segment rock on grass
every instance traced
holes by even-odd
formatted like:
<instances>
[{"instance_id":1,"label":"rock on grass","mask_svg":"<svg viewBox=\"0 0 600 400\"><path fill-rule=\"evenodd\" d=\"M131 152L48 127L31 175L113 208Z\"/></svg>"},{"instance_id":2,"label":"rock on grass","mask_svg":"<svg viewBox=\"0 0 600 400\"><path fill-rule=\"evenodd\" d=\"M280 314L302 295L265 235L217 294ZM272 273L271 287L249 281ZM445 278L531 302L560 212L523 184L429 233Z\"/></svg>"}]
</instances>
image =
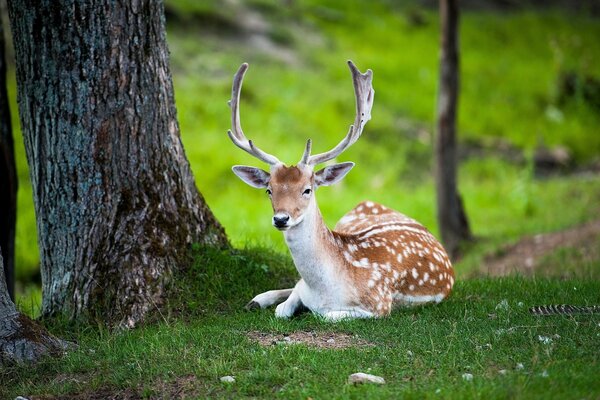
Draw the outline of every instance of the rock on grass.
<instances>
[{"instance_id":1,"label":"rock on grass","mask_svg":"<svg viewBox=\"0 0 600 400\"><path fill-rule=\"evenodd\" d=\"M377 376L360 372L352 374L348 377L348 384L359 384L368 383L381 384L385 384L384 378Z\"/></svg>"}]
</instances>

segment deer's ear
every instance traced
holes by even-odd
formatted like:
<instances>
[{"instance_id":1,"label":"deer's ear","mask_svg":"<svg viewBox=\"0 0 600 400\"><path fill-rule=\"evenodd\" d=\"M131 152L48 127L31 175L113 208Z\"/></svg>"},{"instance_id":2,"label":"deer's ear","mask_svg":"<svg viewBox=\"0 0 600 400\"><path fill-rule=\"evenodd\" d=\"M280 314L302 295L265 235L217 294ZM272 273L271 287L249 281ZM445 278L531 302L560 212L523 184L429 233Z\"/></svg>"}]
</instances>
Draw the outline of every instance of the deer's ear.
<instances>
[{"instance_id":1,"label":"deer's ear","mask_svg":"<svg viewBox=\"0 0 600 400\"><path fill-rule=\"evenodd\" d=\"M235 166L231 168L235 174L243 181L249 185L256 188L266 188L270 179L270 174L263 170L258 168L247 166Z\"/></svg>"},{"instance_id":2,"label":"deer's ear","mask_svg":"<svg viewBox=\"0 0 600 400\"><path fill-rule=\"evenodd\" d=\"M343 162L345 163L336 164L326 167L320 170L315 173L315 182L316 186L328 186L333 184L341 180L352 169L355 164L352 162Z\"/></svg>"}]
</instances>

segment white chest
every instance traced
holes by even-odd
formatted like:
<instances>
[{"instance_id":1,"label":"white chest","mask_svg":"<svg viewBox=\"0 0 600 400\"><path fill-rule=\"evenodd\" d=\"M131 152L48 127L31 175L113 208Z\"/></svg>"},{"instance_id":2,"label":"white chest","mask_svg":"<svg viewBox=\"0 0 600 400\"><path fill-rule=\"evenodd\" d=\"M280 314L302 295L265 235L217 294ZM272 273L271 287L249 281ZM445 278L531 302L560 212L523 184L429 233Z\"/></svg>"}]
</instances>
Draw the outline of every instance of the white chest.
<instances>
[{"instance_id":1,"label":"white chest","mask_svg":"<svg viewBox=\"0 0 600 400\"><path fill-rule=\"evenodd\" d=\"M302 279L297 288L302 303L312 311L318 314L323 314L329 311L342 309L348 301L349 289L345 277L341 275L341 270L330 256L319 248L319 244L310 232L297 231L287 232L285 237L296 267Z\"/></svg>"}]
</instances>

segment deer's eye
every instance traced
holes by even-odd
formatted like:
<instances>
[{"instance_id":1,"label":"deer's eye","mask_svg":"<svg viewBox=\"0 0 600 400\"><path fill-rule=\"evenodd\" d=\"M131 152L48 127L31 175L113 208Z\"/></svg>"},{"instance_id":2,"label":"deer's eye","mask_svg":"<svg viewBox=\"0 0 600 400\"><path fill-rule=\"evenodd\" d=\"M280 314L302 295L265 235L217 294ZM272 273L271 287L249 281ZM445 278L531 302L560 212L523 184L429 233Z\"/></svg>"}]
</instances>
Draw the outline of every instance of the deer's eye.
<instances>
[{"instance_id":1,"label":"deer's eye","mask_svg":"<svg viewBox=\"0 0 600 400\"><path fill-rule=\"evenodd\" d=\"M270 189L266 189L266 193L270 196L272 195L272 191Z\"/></svg>"},{"instance_id":2,"label":"deer's eye","mask_svg":"<svg viewBox=\"0 0 600 400\"><path fill-rule=\"evenodd\" d=\"M303 195L310 195L311 191L311 190L312 189L308 188L304 190Z\"/></svg>"}]
</instances>

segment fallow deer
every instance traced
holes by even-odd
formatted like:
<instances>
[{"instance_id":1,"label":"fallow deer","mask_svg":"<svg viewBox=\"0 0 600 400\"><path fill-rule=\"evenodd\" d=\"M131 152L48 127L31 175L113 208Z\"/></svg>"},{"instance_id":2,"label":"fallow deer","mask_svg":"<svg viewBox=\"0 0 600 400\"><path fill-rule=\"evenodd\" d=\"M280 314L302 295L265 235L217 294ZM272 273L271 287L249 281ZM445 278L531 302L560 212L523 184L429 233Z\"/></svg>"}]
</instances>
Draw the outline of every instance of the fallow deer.
<instances>
[{"instance_id":1,"label":"fallow deer","mask_svg":"<svg viewBox=\"0 0 600 400\"><path fill-rule=\"evenodd\" d=\"M345 318L362 318L386 316L390 313L393 304L413 305L441 301L449 294L454 283L454 271L444 248L427 229L416 221L394 210L370 201L362 202L341 218L333 230L328 229L323 220L315 198L315 191L318 187L331 185L341 180L355 164L351 162L330 165L315 172L315 166L333 159L358 140L366 123L370 120L374 94L371 69L363 75L352 62L348 61L353 80L356 100L356 118L345 138L334 149L321 154L311 155L311 139L308 140L302 157L296 166L286 166L274 156L261 150L244 135L240 124L239 107L241 85L249 64L243 63L234 77L230 105L232 116L232 130L227 132L234 144L270 166L270 172L248 166L233 166L233 172L250 186L265 189L271 201L274 214L272 224L283 233L301 279L293 289L273 290L257 295L248 303L247 308L263 308L279 303L275 311L276 317L290 318L302 304L314 313L333 321Z\"/></svg>"}]
</instances>

